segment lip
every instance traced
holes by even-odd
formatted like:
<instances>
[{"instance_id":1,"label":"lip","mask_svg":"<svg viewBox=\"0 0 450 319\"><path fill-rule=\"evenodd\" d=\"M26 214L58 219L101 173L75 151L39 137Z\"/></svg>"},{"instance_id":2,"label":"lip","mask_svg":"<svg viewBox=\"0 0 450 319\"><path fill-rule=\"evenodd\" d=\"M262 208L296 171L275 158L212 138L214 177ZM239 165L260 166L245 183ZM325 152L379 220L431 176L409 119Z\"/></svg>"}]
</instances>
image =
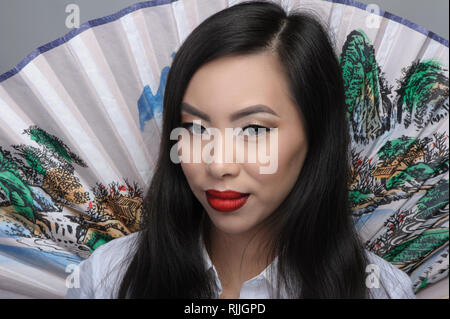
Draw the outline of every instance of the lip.
<instances>
[{"instance_id":1,"label":"lip","mask_svg":"<svg viewBox=\"0 0 450 319\"><path fill-rule=\"evenodd\" d=\"M232 190L221 191L210 189L205 191L207 200L211 207L219 211L226 212L230 212L238 209L242 207L246 202L250 194L246 193L237 192Z\"/></svg>"}]
</instances>

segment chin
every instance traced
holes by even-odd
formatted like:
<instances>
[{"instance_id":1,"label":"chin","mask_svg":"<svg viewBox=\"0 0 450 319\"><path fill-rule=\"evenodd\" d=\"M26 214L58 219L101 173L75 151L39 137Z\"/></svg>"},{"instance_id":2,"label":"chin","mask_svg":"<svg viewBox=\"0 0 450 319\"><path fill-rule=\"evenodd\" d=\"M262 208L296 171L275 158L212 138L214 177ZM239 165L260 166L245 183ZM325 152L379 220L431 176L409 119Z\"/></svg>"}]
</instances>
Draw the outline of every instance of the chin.
<instances>
[{"instance_id":1,"label":"chin","mask_svg":"<svg viewBox=\"0 0 450 319\"><path fill-rule=\"evenodd\" d=\"M224 216L217 216L217 212L214 212L215 217L211 218L211 213L208 213L212 222L213 226L222 232L226 234L232 235L236 235L245 233L253 229L256 224L250 223L245 223L242 219L235 215L234 216L229 213L224 213L218 212Z\"/></svg>"}]
</instances>

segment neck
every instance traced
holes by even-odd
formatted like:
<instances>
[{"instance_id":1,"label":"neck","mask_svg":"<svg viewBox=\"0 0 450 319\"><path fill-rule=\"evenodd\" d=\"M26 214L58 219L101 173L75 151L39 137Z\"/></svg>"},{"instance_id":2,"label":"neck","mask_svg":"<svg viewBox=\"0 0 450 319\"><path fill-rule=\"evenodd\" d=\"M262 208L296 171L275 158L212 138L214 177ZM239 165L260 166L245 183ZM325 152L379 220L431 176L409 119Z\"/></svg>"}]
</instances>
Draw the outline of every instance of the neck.
<instances>
[{"instance_id":1,"label":"neck","mask_svg":"<svg viewBox=\"0 0 450 319\"><path fill-rule=\"evenodd\" d=\"M224 285L239 286L244 282L258 275L273 261L274 257L270 257L269 235L261 229L255 229L244 233L234 234L225 233L216 227L210 222L205 242L206 247L211 260L216 269L223 286Z\"/></svg>"}]
</instances>

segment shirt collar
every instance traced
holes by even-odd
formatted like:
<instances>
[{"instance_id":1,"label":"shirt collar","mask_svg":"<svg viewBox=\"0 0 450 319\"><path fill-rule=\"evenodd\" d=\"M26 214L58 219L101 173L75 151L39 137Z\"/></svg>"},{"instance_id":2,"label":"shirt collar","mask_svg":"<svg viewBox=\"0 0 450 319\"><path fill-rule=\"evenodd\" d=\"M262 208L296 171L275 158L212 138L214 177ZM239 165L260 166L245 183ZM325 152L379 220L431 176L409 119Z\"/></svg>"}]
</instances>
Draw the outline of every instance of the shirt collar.
<instances>
[{"instance_id":1,"label":"shirt collar","mask_svg":"<svg viewBox=\"0 0 450 319\"><path fill-rule=\"evenodd\" d=\"M277 273L277 269L278 257L277 255L270 265L265 268L257 277L261 277L265 279L272 289L276 289L277 287L276 279ZM220 295L222 291L222 288L216 269L212 263L206 248L202 235L200 235L200 243L203 257L206 267L206 271L212 271L214 275L215 281L219 290L218 295Z\"/></svg>"}]
</instances>

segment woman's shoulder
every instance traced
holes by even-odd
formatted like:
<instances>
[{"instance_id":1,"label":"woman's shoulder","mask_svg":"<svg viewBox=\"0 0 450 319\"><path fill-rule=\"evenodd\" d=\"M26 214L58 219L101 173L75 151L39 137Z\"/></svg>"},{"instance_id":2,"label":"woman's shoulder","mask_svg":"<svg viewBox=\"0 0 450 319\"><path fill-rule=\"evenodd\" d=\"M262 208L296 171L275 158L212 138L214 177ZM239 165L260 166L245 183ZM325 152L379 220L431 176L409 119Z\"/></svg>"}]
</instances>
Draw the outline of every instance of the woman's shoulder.
<instances>
[{"instance_id":1,"label":"woman's shoulder","mask_svg":"<svg viewBox=\"0 0 450 319\"><path fill-rule=\"evenodd\" d=\"M117 290L122 278L131 259L134 251L133 247L138 237L139 231L125 236L117 238L106 243L95 249L89 257L80 263L72 275L72 278L79 280L74 280L74 287L67 290L65 298L113 298L117 294Z\"/></svg>"},{"instance_id":2,"label":"woman's shoulder","mask_svg":"<svg viewBox=\"0 0 450 319\"><path fill-rule=\"evenodd\" d=\"M369 263L366 269L367 276L366 277L366 285L369 290L370 297L374 299L412 299L416 298L413 289L413 284L410 278L406 273L378 255L366 249L366 253Z\"/></svg>"}]
</instances>

